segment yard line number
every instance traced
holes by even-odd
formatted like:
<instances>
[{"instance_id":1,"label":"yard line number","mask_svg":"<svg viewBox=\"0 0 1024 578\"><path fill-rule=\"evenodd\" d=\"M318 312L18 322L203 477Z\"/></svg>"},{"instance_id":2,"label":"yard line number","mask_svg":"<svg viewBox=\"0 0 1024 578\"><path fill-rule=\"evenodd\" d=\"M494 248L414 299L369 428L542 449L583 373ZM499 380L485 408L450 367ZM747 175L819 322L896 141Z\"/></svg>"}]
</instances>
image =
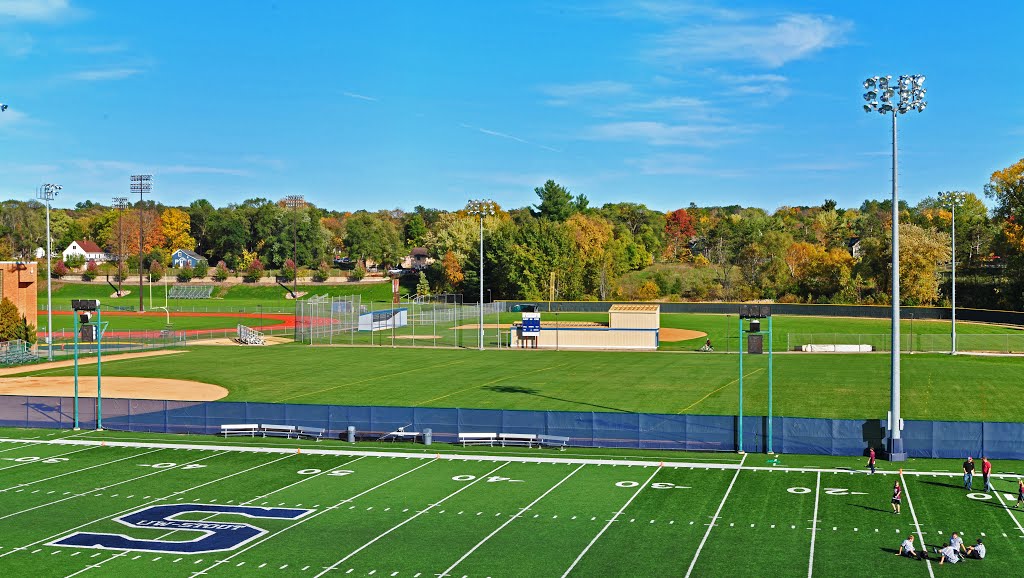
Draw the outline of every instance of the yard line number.
<instances>
[{"instance_id":1,"label":"yard line number","mask_svg":"<svg viewBox=\"0 0 1024 578\"><path fill-rule=\"evenodd\" d=\"M822 490L825 495L839 496L854 495L867 495L867 492L861 492L851 491L845 488L825 488ZM792 487L787 489L787 492L794 494L808 494L814 491L813 489L805 487Z\"/></svg>"},{"instance_id":2,"label":"yard line number","mask_svg":"<svg viewBox=\"0 0 1024 578\"><path fill-rule=\"evenodd\" d=\"M36 462L50 464L65 462L69 461L69 458L55 457L46 458L35 456L21 456L23 457L11 458L3 458L3 460L23 463Z\"/></svg>"},{"instance_id":3,"label":"yard line number","mask_svg":"<svg viewBox=\"0 0 1024 578\"><path fill-rule=\"evenodd\" d=\"M491 483L503 482L520 483L524 480L518 480L500 476L490 476L485 479L486 482ZM450 478L455 481L474 481L478 476L468 475L457 475Z\"/></svg>"},{"instance_id":4,"label":"yard line number","mask_svg":"<svg viewBox=\"0 0 1024 578\"><path fill-rule=\"evenodd\" d=\"M656 483L651 483L648 487L655 489L690 489L690 487L677 485L672 483L662 482L658 482ZM615 482L615 486L623 488L632 488L640 486L641 482L628 480L626 481Z\"/></svg>"}]
</instances>

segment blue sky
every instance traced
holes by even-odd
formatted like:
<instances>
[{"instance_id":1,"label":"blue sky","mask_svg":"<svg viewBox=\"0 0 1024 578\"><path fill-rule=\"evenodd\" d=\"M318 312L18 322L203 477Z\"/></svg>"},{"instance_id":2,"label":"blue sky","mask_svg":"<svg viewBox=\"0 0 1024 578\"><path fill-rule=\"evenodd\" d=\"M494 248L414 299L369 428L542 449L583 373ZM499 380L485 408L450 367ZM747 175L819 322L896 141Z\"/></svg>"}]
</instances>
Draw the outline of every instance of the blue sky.
<instances>
[{"instance_id":1,"label":"blue sky","mask_svg":"<svg viewBox=\"0 0 1024 578\"><path fill-rule=\"evenodd\" d=\"M862 111L862 79L877 74L925 74L929 109L900 117L901 196L912 203L939 190L981 191L991 172L1020 159L1024 140L1019 24L1024 18L1024 5L1014 2L959 3L743 2L484 2L200 1L148 2L53 0L0 0L0 100L11 107L0 115L0 198L29 198L43 181L63 184L60 207L87 199L104 202L127 191L130 173L154 174L154 199L172 205L207 197L215 206L250 198L302 194L320 206L341 210L426 206L457 209L469 198L489 197L510 208L536 202L532 189L551 178L598 204L632 200L665 211L690 204L815 205L830 197L846 207L889 195L889 119Z\"/></svg>"}]
</instances>

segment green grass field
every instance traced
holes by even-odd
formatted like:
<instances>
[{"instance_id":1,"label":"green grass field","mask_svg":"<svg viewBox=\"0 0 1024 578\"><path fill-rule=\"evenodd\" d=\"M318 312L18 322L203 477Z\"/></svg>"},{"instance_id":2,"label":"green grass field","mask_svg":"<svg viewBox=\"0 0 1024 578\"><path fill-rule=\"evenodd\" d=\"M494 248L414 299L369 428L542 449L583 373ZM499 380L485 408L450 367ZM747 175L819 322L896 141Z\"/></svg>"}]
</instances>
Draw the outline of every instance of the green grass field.
<instances>
[{"instance_id":1,"label":"green grass field","mask_svg":"<svg viewBox=\"0 0 1024 578\"><path fill-rule=\"evenodd\" d=\"M966 491L950 460L918 460L901 474L891 468L865 476L863 459L783 455L779 465L768 465L763 456L677 453L668 461L587 451L590 457L550 450L451 452L443 445L430 453L380 452L380 444L350 446L334 442L270 443L258 453L252 439L237 443L206 436L155 436L103 433L11 429L0 434L0 566L23 576L382 576L424 578L435 576L851 576L1017 575L1024 555L1024 510L1011 510L1020 462L996 463L996 471L1013 475L994 480L996 492ZM981 537L989 550L985 561L970 560L951 566L893 556L907 534L929 546L943 545L955 530L969 543ZM902 514L892 514L888 501L896 478L906 488ZM244 524L260 529L248 542L237 543ZM175 437L189 445L156 446ZM139 524L133 527L114 520L122 515ZM52 443L64 437L79 445ZM145 542L123 542L111 534Z\"/></svg>"},{"instance_id":2,"label":"green grass field","mask_svg":"<svg viewBox=\"0 0 1024 578\"><path fill-rule=\"evenodd\" d=\"M175 378L219 384L231 391L226 400L333 404L707 414L735 415L738 397L737 355L668 353L461 350L376 347L312 347L290 344L263 348L221 347L193 347L178 355L104 362L103 375ZM1024 396L1020 358L916 354L902 357L903 417L910 419L1020 421L1022 416L1017 400ZM889 356L884 354L792 354L774 356L774 415L794 417L883 418L889 406ZM747 415L764 415L767 410L767 356L745 356L744 406ZM70 375L72 369L26 370L26 375ZM83 365L82 375L94 374L95 366Z\"/></svg>"},{"instance_id":3,"label":"green grass field","mask_svg":"<svg viewBox=\"0 0 1024 578\"><path fill-rule=\"evenodd\" d=\"M242 316L205 316L170 312L171 328L175 331L233 328L238 323L258 326L261 322L258 317ZM134 313L118 314L114 315L104 314L103 319L108 325L108 330L114 332L145 330L161 330L167 327L167 318L162 310L141 315ZM73 334L73 321L70 312L60 312L54 311L54 333L65 332L69 339ZM283 320L268 317L264 317L261 324L268 327L281 324ZM39 317L45 324L45 316Z\"/></svg>"}]
</instances>

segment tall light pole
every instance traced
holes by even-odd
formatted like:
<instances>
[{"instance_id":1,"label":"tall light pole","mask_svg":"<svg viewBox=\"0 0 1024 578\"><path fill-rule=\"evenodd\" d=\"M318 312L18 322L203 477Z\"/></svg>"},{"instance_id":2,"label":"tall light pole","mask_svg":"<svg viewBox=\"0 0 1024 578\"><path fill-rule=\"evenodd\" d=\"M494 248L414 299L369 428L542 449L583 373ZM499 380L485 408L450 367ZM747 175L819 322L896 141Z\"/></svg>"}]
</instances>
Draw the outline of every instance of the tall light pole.
<instances>
[{"instance_id":1,"label":"tall light pole","mask_svg":"<svg viewBox=\"0 0 1024 578\"><path fill-rule=\"evenodd\" d=\"M493 216L496 212L496 203L488 199L482 199L480 200L470 200L467 206L468 214L479 215L479 221L479 299L478 303L479 317L479 349L484 350L484 315L483 311L484 293L484 278L483 221L485 216Z\"/></svg>"},{"instance_id":2,"label":"tall light pole","mask_svg":"<svg viewBox=\"0 0 1024 578\"><path fill-rule=\"evenodd\" d=\"M53 361L52 317L52 301L51 280L52 276L51 267L51 256L52 252L51 245L50 220L50 204L56 197L62 188L61 185L49 184L43 184L37 192L37 198L45 202L46 208L46 245L47 267L47 338L48 360ZM7 105L0 105L0 110L6 110Z\"/></svg>"},{"instance_id":3,"label":"tall light pole","mask_svg":"<svg viewBox=\"0 0 1024 578\"><path fill-rule=\"evenodd\" d=\"M284 206L293 210L293 219L294 223L293 230L293 272L294 270L292 296L293 300L297 300L297 233L298 227L297 210L305 206L304 195L289 195L284 198Z\"/></svg>"},{"instance_id":4,"label":"tall light pole","mask_svg":"<svg viewBox=\"0 0 1024 578\"><path fill-rule=\"evenodd\" d=\"M966 193L958 191L952 191L940 195L940 201L951 209L951 351L951 355L956 355L956 274L955 231L955 219L956 209L958 205L963 205L967 197Z\"/></svg>"},{"instance_id":5,"label":"tall light pole","mask_svg":"<svg viewBox=\"0 0 1024 578\"><path fill-rule=\"evenodd\" d=\"M130 178L130 190L131 194L138 194L140 198L138 208L139 230L139 254L138 258L139 276L139 312L144 312L143 291L143 195L152 193L152 175L145 175L132 175Z\"/></svg>"},{"instance_id":6,"label":"tall light pole","mask_svg":"<svg viewBox=\"0 0 1024 578\"><path fill-rule=\"evenodd\" d=\"M113 197L113 206L118 209L118 225L119 229L118 238L118 297L122 296L122 283L125 272L124 263L124 249L123 212L128 205L128 201L127 197Z\"/></svg>"},{"instance_id":7,"label":"tall light pole","mask_svg":"<svg viewBox=\"0 0 1024 578\"><path fill-rule=\"evenodd\" d=\"M863 96L866 102L863 106L865 112L876 112L892 115L892 299L891 328L892 335L891 356L891 400L889 422L889 461L905 461L907 456L904 450L900 426L900 303L899 270L898 158L897 139L897 116L912 110L923 112L927 105L924 99L926 89L922 86L925 79L924 75L900 75L896 87L890 86L891 76L876 76L864 80L863 87L868 90Z\"/></svg>"}]
</instances>

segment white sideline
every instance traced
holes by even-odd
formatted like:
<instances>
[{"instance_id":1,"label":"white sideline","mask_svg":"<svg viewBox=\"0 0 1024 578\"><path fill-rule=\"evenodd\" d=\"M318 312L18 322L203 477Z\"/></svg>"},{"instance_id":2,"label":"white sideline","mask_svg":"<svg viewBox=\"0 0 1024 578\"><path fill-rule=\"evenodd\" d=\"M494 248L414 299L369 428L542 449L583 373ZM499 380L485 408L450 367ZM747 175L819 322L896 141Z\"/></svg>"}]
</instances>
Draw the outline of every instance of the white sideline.
<instances>
[{"instance_id":1,"label":"white sideline","mask_svg":"<svg viewBox=\"0 0 1024 578\"><path fill-rule=\"evenodd\" d=\"M687 578L689 578L704 546L711 532L715 525L715 521L719 518L719 515L722 510L739 474L742 470L742 465L749 454L744 454L740 464L735 473L719 506L711 520L710 524L697 549L685 576Z\"/></svg>"},{"instance_id":2,"label":"white sideline","mask_svg":"<svg viewBox=\"0 0 1024 578\"><path fill-rule=\"evenodd\" d=\"M238 504L239 506L243 506L264 498L278 492L285 490L294 486L349 465L354 462L363 458L359 457L348 461L339 465L310 476L305 477L297 481L264 494ZM93 565L85 567L78 571L68 575L64 578L71 578L90 569L96 568L107 562L116 559L116 556L111 556ZM181 530L172 530L154 539L157 540L162 540ZM202 518L203 521L209 520L219 515L215 513ZM125 549L122 553L127 553L133 551L130 549Z\"/></svg>"},{"instance_id":3,"label":"white sideline","mask_svg":"<svg viewBox=\"0 0 1024 578\"><path fill-rule=\"evenodd\" d=\"M992 491L997 497L1005 510L1010 516L1013 520L1016 526L1021 533L1024 538L1024 528L1018 520L1011 509L1006 504L1002 497L998 491Z\"/></svg>"},{"instance_id":4,"label":"white sideline","mask_svg":"<svg viewBox=\"0 0 1024 578\"><path fill-rule=\"evenodd\" d=\"M818 510L820 493L821 473L818 471L816 482L814 509L813 511L812 520L810 551L808 570L808 578L811 578L813 572L814 552L818 518Z\"/></svg>"},{"instance_id":5,"label":"white sideline","mask_svg":"<svg viewBox=\"0 0 1024 578\"><path fill-rule=\"evenodd\" d=\"M922 550L927 551L923 535L909 494L908 487L901 471L899 475L902 486L903 492L907 499L907 503L911 513L914 525L915 526ZM935 578L930 559L925 559L930 578Z\"/></svg>"},{"instance_id":6,"label":"white sideline","mask_svg":"<svg viewBox=\"0 0 1024 578\"><path fill-rule=\"evenodd\" d=\"M342 504L352 501L366 494L433 463L437 459L432 460L404 472L379 484L337 503L333 506L322 509L304 517L294 524L286 527L277 532L269 534L227 557L219 560L207 567L190 575L193 578L204 574L238 555L243 553L255 547L296 527L305 522L331 510L335 509Z\"/></svg>"},{"instance_id":7,"label":"white sideline","mask_svg":"<svg viewBox=\"0 0 1024 578\"><path fill-rule=\"evenodd\" d=\"M585 464L581 464L574 470L517 513L512 516L505 522L487 536L481 540L454 563L440 574L440 578L446 576L468 557L491 538L522 515L550 493L575 474L580 470L585 467Z\"/></svg>"},{"instance_id":8,"label":"white sideline","mask_svg":"<svg viewBox=\"0 0 1024 578\"><path fill-rule=\"evenodd\" d=\"M669 468L720 469L741 469L749 471L771 471L817 473L858 474L866 471L844 468L788 467L744 466L745 457L740 463L727 463L651 460L629 460L538 456L532 457L499 454L481 455L443 453L443 449L435 453L420 453L393 451L329 449L301 446L302 453L316 455L390 457L417 459L444 459L456 461L501 461L527 463L544 463L639 466L644 467L657 466ZM266 447L235 445L191 444L155 442L128 442L109 440L58 439L45 440L2 438L0 443L9 442L17 443L125 447L210 450L258 453L296 453L296 447ZM914 471L907 474L917 476L961 477L962 473L943 471ZM1022 475L1017 473L991 474L994 479L1018 479ZM897 471L880 471L876 475L898 475Z\"/></svg>"},{"instance_id":9,"label":"white sideline","mask_svg":"<svg viewBox=\"0 0 1024 578\"><path fill-rule=\"evenodd\" d=\"M649 486L651 481L661 469L660 466L643 484L639 486L637 490L617 512L612 517L576 558L561 577L566 578L586 554L611 525L625 510L640 493L644 489Z\"/></svg>"},{"instance_id":10,"label":"white sideline","mask_svg":"<svg viewBox=\"0 0 1024 578\"><path fill-rule=\"evenodd\" d=\"M317 578L333 570L349 559L387 535L424 514L465 490L491 476L510 462L504 462L489 472L478 477L474 480L436 502L429 505L412 516L380 534L333 564L325 568L319 573L313 577Z\"/></svg>"},{"instance_id":11,"label":"white sideline","mask_svg":"<svg viewBox=\"0 0 1024 578\"><path fill-rule=\"evenodd\" d=\"M138 510L155 503L166 500L179 494L186 493L213 483L289 458L290 454L279 458L268 461L235 473L229 474L215 480L181 490L120 511L113 514L106 515L52 535L19 548L14 548L4 553L0 554L0 558L42 543L47 542L89 525L121 516L128 513ZM151 475L176 470L177 468L160 469ZM223 454L216 454L208 457L215 457Z\"/></svg>"}]
</instances>

